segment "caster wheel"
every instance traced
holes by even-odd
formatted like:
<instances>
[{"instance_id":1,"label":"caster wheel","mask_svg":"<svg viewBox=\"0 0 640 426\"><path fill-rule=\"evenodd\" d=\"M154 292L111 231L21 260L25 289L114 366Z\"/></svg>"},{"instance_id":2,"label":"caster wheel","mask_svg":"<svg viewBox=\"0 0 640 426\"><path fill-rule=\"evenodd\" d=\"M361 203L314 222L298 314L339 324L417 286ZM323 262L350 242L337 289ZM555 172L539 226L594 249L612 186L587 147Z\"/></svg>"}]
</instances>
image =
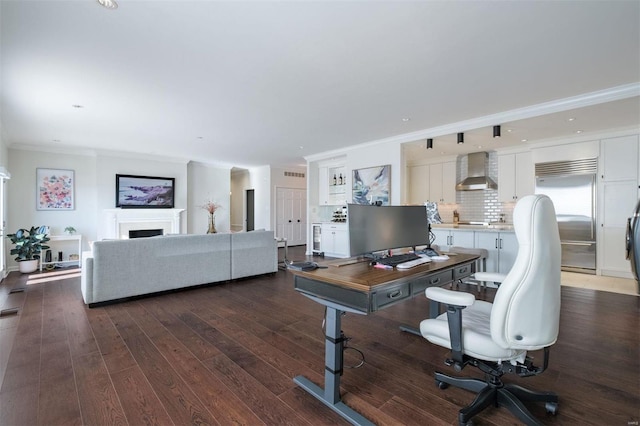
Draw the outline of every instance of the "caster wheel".
<instances>
[{"instance_id":1,"label":"caster wheel","mask_svg":"<svg viewBox=\"0 0 640 426\"><path fill-rule=\"evenodd\" d=\"M449 384L438 380L436 380L436 385L438 388L443 390L448 388Z\"/></svg>"},{"instance_id":2,"label":"caster wheel","mask_svg":"<svg viewBox=\"0 0 640 426\"><path fill-rule=\"evenodd\" d=\"M548 402L546 403L545 404L545 409L547 413L554 415L556 415L558 411L558 404L554 402Z\"/></svg>"}]
</instances>

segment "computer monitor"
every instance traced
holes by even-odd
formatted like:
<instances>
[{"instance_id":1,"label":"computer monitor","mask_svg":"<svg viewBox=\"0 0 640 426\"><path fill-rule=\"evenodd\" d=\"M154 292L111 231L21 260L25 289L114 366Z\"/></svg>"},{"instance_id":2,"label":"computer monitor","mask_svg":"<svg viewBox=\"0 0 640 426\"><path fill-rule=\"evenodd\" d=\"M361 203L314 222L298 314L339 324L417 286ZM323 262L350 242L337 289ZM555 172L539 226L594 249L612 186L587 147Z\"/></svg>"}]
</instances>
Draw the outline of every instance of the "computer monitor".
<instances>
[{"instance_id":1,"label":"computer monitor","mask_svg":"<svg viewBox=\"0 0 640 426\"><path fill-rule=\"evenodd\" d=\"M383 206L352 204L348 204L348 221L350 249L350 256L370 255L376 252L400 248L422 246L428 246L430 242L430 231L425 206Z\"/></svg>"}]
</instances>

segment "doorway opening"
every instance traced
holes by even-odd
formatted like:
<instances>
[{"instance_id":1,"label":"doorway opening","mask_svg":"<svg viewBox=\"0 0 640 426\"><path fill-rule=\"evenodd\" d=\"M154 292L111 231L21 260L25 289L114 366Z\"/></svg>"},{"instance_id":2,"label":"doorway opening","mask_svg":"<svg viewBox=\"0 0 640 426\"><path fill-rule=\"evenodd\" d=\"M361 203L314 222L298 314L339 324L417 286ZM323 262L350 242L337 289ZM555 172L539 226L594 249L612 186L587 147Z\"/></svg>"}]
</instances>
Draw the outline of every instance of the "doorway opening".
<instances>
[{"instance_id":1,"label":"doorway opening","mask_svg":"<svg viewBox=\"0 0 640 426\"><path fill-rule=\"evenodd\" d=\"M246 232L255 230L255 203L254 199L255 195L255 191L252 189L248 189L245 193L245 215L246 219L245 228Z\"/></svg>"}]
</instances>

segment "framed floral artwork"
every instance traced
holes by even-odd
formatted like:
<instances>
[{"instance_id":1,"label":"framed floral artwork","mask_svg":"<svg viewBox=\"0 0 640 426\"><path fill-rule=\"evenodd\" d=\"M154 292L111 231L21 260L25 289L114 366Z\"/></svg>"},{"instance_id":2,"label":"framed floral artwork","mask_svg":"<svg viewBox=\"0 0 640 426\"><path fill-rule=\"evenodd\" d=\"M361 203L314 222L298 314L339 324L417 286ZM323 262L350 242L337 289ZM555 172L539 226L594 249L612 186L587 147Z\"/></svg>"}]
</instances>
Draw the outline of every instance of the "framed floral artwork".
<instances>
[{"instance_id":1,"label":"framed floral artwork","mask_svg":"<svg viewBox=\"0 0 640 426\"><path fill-rule=\"evenodd\" d=\"M37 168L36 175L37 198L36 203L37 210L71 210L75 209L74 196L74 187L75 183L74 170Z\"/></svg>"}]
</instances>

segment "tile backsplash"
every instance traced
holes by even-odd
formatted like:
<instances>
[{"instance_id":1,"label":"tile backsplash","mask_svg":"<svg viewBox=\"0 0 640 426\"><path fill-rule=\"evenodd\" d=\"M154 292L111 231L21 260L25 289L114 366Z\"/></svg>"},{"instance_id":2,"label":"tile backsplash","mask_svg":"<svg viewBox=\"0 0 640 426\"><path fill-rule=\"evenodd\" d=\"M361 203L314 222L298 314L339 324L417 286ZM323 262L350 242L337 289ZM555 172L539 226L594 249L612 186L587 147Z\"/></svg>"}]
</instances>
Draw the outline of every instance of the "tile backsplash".
<instances>
[{"instance_id":1,"label":"tile backsplash","mask_svg":"<svg viewBox=\"0 0 640 426\"><path fill-rule=\"evenodd\" d=\"M453 211L457 210L460 216L460 221L499 222L502 213L504 216L504 221L511 224L513 220L512 214L515 203L503 203L498 201L498 190L478 190L476 191L456 191L456 204L440 204L438 207L441 218L445 223L449 223L453 222ZM488 161L488 174L499 186L498 177L498 161L496 152L489 152ZM467 176L467 156L458 156L456 163L456 182L459 182Z\"/></svg>"}]
</instances>

